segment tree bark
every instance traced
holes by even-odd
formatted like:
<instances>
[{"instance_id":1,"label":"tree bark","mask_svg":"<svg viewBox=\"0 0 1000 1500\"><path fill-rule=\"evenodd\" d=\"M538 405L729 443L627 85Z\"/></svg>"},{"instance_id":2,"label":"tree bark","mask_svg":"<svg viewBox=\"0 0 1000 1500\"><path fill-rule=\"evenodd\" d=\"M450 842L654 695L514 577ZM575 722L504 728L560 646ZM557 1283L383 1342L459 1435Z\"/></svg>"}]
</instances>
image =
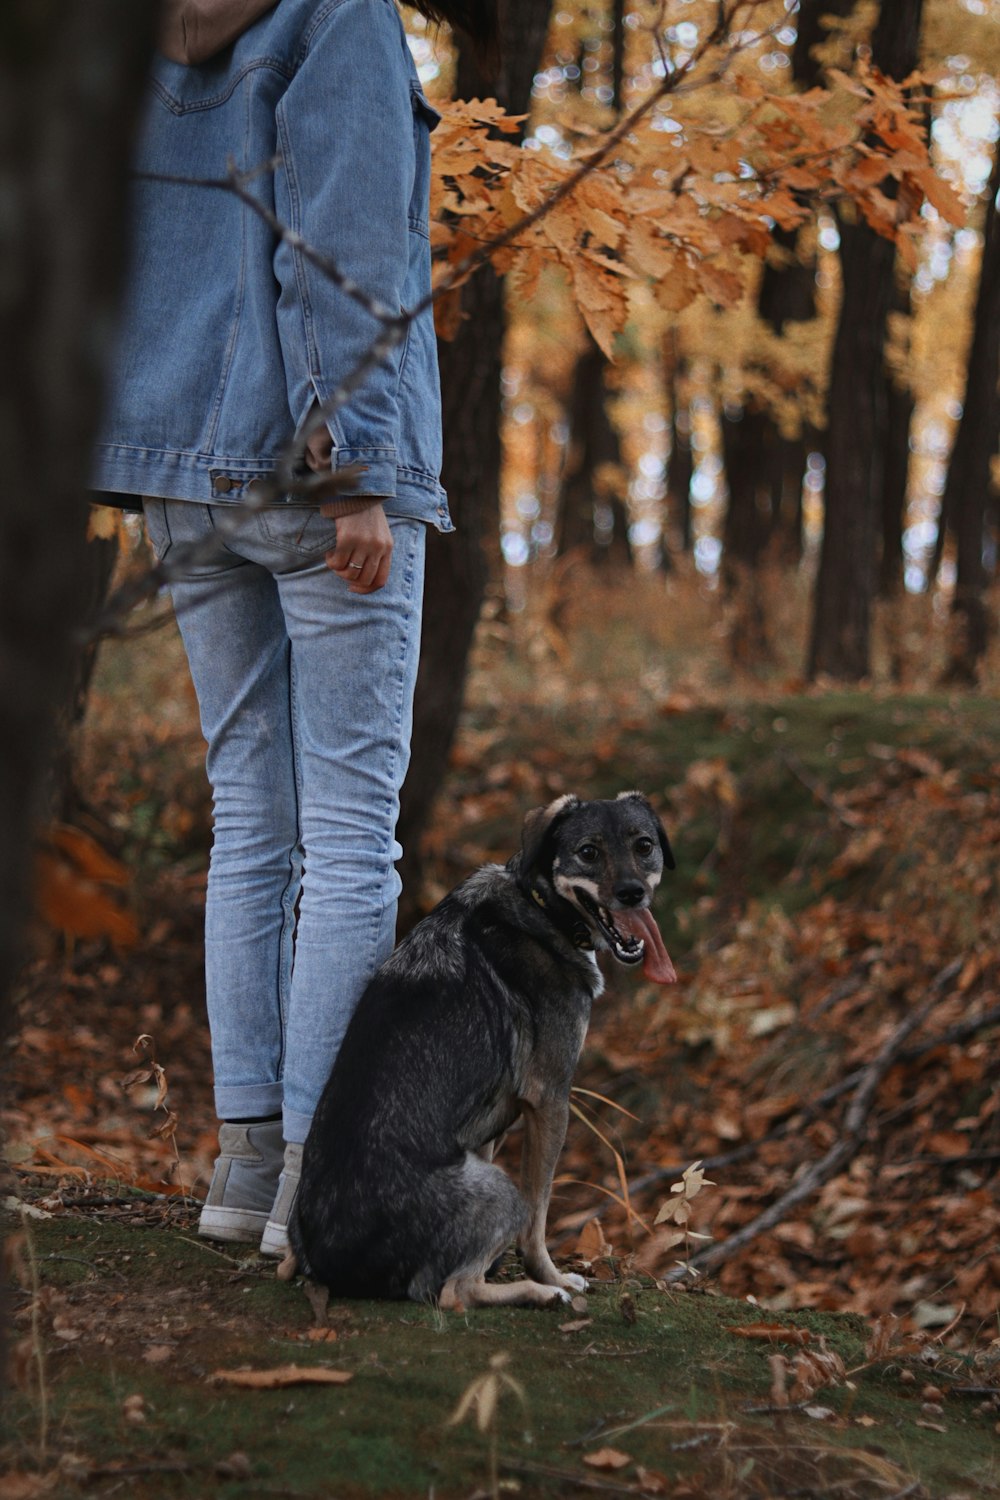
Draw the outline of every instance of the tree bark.
<instances>
[{"instance_id":1,"label":"tree bark","mask_svg":"<svg viewBox=\"0 0 1000 1500\"><path fill-rule=\"evenodd\" d=\"M671 444L666 469L666 508L661 546L664 570L670 567L670 538L674 539L681 553L689 554L693 547L693 514L691 487L694 471L690 404L687 389L688 367L686 357L679 352L675 330L671 330L664 351L664 373L669 402Z\"/></svg>"},{"instance_id":2,"label":"tree bark","mask_svg":"<svg viewBox=\"0 0 1000 1500\"><path fill-rule=\"evenodd\" d=\"M777 431L769 413L748 404L735 419L722 414L722 445L728 485L728 499L723 528L722 584L731 612L727 636L727 651L732 664L750 668L770 657L761 569L762 554L771 529L771 474Z\"/></svg>"},{"instance_id":3,"label":"tree bark","mask_svg":"<svg viewBox=\"0 0 1000 1500\"><path fill-rule=\"evenodd\" d=\"M28 876L33 830L52 749L56 710L66 697L86 601L85 567L88 468L109 359L123 258L127 173L132 135L153 41L155 7L132 0L7 0L0 23L0 147L5 203L0 220L0 471L5 477L0 522L0 820L7 856L0 864L0 997L6 994L18 960L30 889Z\"/></svg>"},{"instance_id":4,"label":"tree bark","mask_svg":"<svg viewBox=\"0 0 1000 1500\"><path fill-rule=\"evenodd\" d=\"M591 563L630 561L625 495L604 490L596 478L603 466L618 468L621 464L620 441L607 409L608 392L605 381L608 360L588 331L585 347L575 367L568 414L569 432L568 454L557 512L556 549L559 556L582 549ZM598 525L598 510L605 506L610 512L610 525Z\"/></svg>"},{"instance_id":5,"label":"tree bark","mask_svg":"<svg viewBox=\"0 0 1000 1500\"><path fill-rule=\"evenodd\" d=\"M899 597L903 584L904 554L903 544L910 459L910 433L915 405L912 391L897 380L891 371L885 370L884 412L885 420L881 523L881 542L878 575L878 592L881 599L889 602ZM911 303L908 277L905 284L897 284L894 309L909 315Z\"/></svg>"},{"instance_id":6,"label":"tree bark","mask_svg":"<svg viewBox=\"0 0 1000 1500\"><path fill-rule=\"evenodd\" d=\"M0 217L0 468L5 484L0 516L0 822L4 857L0 862L0 1023L7 1020L8 996L21 956L32 890L33 839L52 752L56 712L66 697L87 599L81 562L86 544L87 474L107 366L121 271L130 141L153 38L154 7L131 0L8 0L0 16L0 173L4 184ZM5 1362L6 1292L0 1287L0 1386Z\"/></svg>"},{"instance_id":7,"label":"tree bark","mask_svg":"<svg viewBox=\"0 0 1000 1500\"><path fill-rule=\"evenodd\" d=\"M632 561L626 495L614 489L603 492L595 477L602 466L621 467L621 442L607 409L609 394L606 379L608 360L588 330L584 349L577 361L569 410L569 457L557 502L556 549L559 555L583 548L592 564L628 564ZM622 108L625 73L625 0L610 0L612 108L617 116Z\"/></svg>"},{"instance_id":8,"label":"tree bark","mask_svg":"<svg viewBox=\"0 0 1000 1500\"><path fill-rule=\"evenodd\" d=\"M54 750L49 780L50 790L46 800L48 813L58 821L73 823L87 808L76 778L77 738L85 719L90 687L100 647L100 639L88 639L74 654L71 666L71 677L65 699L57 706ZM107 601L108 590L119 554L118 535L109 539L94 538L87 541L80 554L80 586L83 591L85 619L97 619Z\"/></svg>"},{"instance_id":9,"label":"tree bark","mask_svg":"<svg viewBox=\"0 0 1000 1500\"><path fill-rule=\"evenodd\" d=\"M950 461L942 504L942 517L946 517L955 537L957 572L951 611L951 636L944 682L976 685L981 661L987 647L991 625L984 594L989 580L982 556L991 487L991 463L1000 443L1000 216L996 207L1000 188L1000 150L998 146L988 189L982 259L962 415Z\"/></svg>"},{"instance_id":10,"label":"tree bark","mask_svg":"<svg viewBox=\"0 0 1000 1500\"><path fill-rule=\"evenodd\" d=\"M831 366L824 534L814 600L807 673L811 679L822 672L840 680L857 681L869 675L871 619L884 462L880 437L885 431L885 391L883 356L887 319L893 293L894 246L863 223L850 223L840 216L843 295ZM873 62L883 73L900 80L916 67L923 0L895 0L883 3L872 41Z\"/></svg>"},{"instance_id":11,"label":"tree bark","mask_svg":"<svg viewBox=\"0 0 1000 1500\"><path fill-rule=\"evenodd\" d=\"M419 843L447 765L462 706L468 659L487 583L499 525L501 362L506 322L503 286L489 266L467 283L462 299L465 319L455 340L439 344L444 424L443 480L457 529L456 535L428 537L422 651L416 691L411 762L403 793L398 835L405 851L401 870L407 894L401 920L403 927L415 916L419 879ZM464 44L460 46L456 92L460 97L493 96L511 113L526 114L548 27L549 0L507 0L501 9L505 53L495 78L483 79Z\"/></svg>"},{"instance_id":12,"label":"tree bark","mask_svg":"<svg viewBox=\"0 0 1000 1500\"><path fill-rule=\"evenodd\" d=\"M759 576L766 547L772 559L797 563L802 553L802 515L801 492L807 448L801 439L785 439L769 410L750 398L738 423L723 420L723 443L729 493L723 540L723 585L732 610L727 643L731 660L746 667L769 656L763 581ZM777 253L766 260L758 293L757 314L780 336L788 322L808 322L816 317L816 256L800 257L798 232L775 228L773 239ZM831 15L846 16L856 0L801 0L791 69L797 86L805 90L822 82L822 69L812 50L826 35L825 19Z\"/></svg>"},{"instance_id":13,"label":"tree bark","mask_svg":"<svg viewBox=\"0 0 1000 1500\"><path fill-rule=\"evenodd\" d=\"M759 520L751 519L750 510L726 524L738 549L729 582L759 568L760 553L774 534L780 559L797 562L802 555L802 487L807 451L803 438L785 438L770 415L751 406L748 410L757 443L749 457L760 463L759 471L735 477L726 464L730 482L730 503L740 507L752 489ZM807 323L816 317L816 257L801 258L798 229L774 229L774 244L784 255L767 260L756 299L759 316L780 335L787 323ZM823 81L823 70L813 51L826 38L828 17L847 17L855 6L855 0L802 0L792 55L792 76L800 90L813 89ZM769 492L769 519L760 512L760 495ZM767 651L763 633L756 645ZM732 447L748 447L738 437Z\"/></svg>"}]
</instances>

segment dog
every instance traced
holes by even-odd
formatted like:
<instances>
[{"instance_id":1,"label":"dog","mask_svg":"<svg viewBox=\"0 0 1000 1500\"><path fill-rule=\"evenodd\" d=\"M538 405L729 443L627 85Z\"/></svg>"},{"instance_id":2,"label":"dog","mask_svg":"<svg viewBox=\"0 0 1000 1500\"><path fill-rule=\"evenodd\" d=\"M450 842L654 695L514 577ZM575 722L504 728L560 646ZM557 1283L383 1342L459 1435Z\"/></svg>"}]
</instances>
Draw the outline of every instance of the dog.
<instances>
[{"instance_id":1,"label":"dog","mask_svg":"<svg viewBox=\"0 0 1000 1500\"><path fill-rule=\"evenodd\" d=\"M411 931L367 986L353 1016L305 1142L300 1187L289 1225L293 1259L283 1268L286 1278L297 1268L335 1296L424 1300L449 1308L507 1304L549 1306L587 1288L583 1277L558 1271L545 1244L546 1216L555 1167L566 1133L571 1082L587 1030L591 1005L604 989L595 954L604 951L661 984L677 979L649 906L663 870L675 864L664 827L643 794L627 791L614 800L582 801L567 795L526 815L520 851L505 866L485 865L459 886ZM525 1121L520 1188L491 1159L499 1140L519 1116ZM487 1271L516 1239L527 1275L513 1282L487 1282Z\"/></svg>"}]
</instances>

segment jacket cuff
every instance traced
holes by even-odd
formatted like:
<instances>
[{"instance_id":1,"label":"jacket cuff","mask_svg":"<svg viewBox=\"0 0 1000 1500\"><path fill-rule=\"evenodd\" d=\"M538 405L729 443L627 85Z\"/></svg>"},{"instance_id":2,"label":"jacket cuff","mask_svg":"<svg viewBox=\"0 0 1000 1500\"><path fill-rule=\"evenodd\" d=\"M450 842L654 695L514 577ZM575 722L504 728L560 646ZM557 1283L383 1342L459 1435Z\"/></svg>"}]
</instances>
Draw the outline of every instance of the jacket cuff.
<instances>
[{"instance_id":1,"label":"jacket cuff","mask_svg":"<svg viewBox=\"0 0 1000 1500\"><path fill-rule=\"evenodd\" d=\"M361 513L383 503L384 497L375 495L371 496L360 496L331 501L323 503L323 513L328 517L335 519Z\"/></svg>"},{"instance_id":2,"label":"jacket cuff","mask_svg":"<svg viewBox=\"0 0 1000 1500\"><path fill-rule=\"evenodd\" d=\"M397 462L395 448L366 448L339 446L334 449L332 456L332 467L336 473L355 464L361 471L343 497L352 499L362 497L394 498L396 493Z\"/></svg>"}]
</instances>

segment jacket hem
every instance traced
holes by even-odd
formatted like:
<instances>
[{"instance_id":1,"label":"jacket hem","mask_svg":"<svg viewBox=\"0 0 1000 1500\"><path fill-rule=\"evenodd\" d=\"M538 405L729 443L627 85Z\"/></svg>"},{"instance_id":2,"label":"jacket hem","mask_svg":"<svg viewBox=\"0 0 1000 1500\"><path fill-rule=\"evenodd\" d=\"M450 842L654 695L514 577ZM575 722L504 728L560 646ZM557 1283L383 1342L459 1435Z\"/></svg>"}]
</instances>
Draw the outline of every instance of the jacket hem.
<instances>
[{"instance_id":1,"label":"jacket hem","mask_svg":"<svg viewBox=\"0 0 1000 1500\"><path fill-rule=\"evenodd\" d=\"M255 483L273 475L277 460L253 461L179 452L104 445L98 448L91 483L94 502L134 509L136 496L183 500L216 505L235 505L253 499ZM436 476L422 471L380 463L370 466L358 483L355 494L387 494L383 504L387 515L423 520L441 532L454 530L446 496ZM275 504L304 505L298 497L286 497ZM338 462L352 462L341 449Z\"/></svg>"}]
</instances>

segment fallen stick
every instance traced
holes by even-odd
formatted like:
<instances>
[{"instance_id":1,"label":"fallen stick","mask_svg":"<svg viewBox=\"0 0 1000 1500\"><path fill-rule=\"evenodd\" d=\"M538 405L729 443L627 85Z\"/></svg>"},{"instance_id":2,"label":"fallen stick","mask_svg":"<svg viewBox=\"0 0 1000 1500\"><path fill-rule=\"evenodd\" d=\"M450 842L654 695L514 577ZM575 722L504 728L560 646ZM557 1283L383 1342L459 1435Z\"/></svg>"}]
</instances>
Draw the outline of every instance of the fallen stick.
<instances>
[{"instance_id":1,"label":"fallen stick","mask_svg":"<svg viewBox=\"0 0 1000 1500\"><path fill-rule=\"evenodd\" d=\"M816 1119L820 1111L836 1101L860 1082L866 1069L865 1065L853 1070L822 1091L813 1102L795 1104L782 1120L763 1136L722 1153L699 1158L703 1170L710 1172L753 1159L764 1145L783 1139L794 1128L798 1129L801 1115ZM915 1061L938 1048L962 1042L990 1026L1000 1023L1000 1006L995 1006L976 1016L957 1023L916 1046L902 1050L894 1061L899 1064ZM628 1194L631 1199L664 1181L675 1179L691 1164L689 1159L661 1165L628 1182ZM931 982L934 987L947 983L957 970L957 960ZM612 1202L600 1205L587 1215L586 1221L602 1219L614 1207ZM552 1239L552 1243L557 1247L580 1232L577 1225Z\"/></svg>"},{"instance_id":2,"label":"fallen stick","mask_svg":"<svg viewBox=\"0 0 1000 1500\"><path fill-rule=\"evenodd\" d=\"M705 1170L714 1170L752 1158L762 1146L785 1137L803 1112L814 1118L820 1110L835 1102L859 1083L869 1065L864 1065L853 1070L822 1091L813 1102L797 1104L790 1109L788 1118L782 1120L762 1137L715 1156L700 1159ZM958 1023L918 1045L902 1050L894 1061L901 1063L915 1061L939 1047L965 1041L991 1025L1000 1023L1000 1006L995 1006L979 1015ZM634 1195L663 1180L675 1177L691 1164L689 1160L661 1165L628 1184L630 1195ZM947 983L956 968L953 963L944 972L948 977L937 976L932 984ZM607 1212L611 1205L603 1205L600 1213Z\"/></svg>"},{"instance_id":3,"label":"fallen stick","mask_svg":"<svg viewBox=\"0 0 1000 1500\"><path fill-rule=\"evenodd\" d=\"M887 1072L899 1061L904 1042L923 1021L939 1000L941 991L960 971L964 960L956 959L939 972L932 982L927 999L903 1020L890 1035L872 1061L861 1070L857 1089L844 1115L843 1132L834 1145L784 1193L754 1219L725 1239L692 1256L688 1262L668 1273L666 1281L677 1281L688 1275L691 1267L703 1273L713 1272L740 1252L745 1246L783 1221L794 1207L811 1196L850 1161L861 1147L868 1118L879 1086Z\"/></svg>"}]
</instances>

